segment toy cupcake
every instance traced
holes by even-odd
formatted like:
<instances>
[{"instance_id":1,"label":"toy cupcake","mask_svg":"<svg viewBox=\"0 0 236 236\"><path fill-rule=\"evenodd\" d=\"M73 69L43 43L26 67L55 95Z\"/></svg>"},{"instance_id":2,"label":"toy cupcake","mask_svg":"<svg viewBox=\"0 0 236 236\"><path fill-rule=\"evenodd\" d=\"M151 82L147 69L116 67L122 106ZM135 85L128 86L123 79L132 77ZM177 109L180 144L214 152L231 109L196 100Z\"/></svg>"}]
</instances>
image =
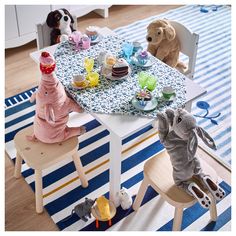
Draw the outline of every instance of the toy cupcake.
<instances>
[{"instance_id":1,"label":"toy cupcake","mask_svg":"<svg viewBox=\"0 0 236 236\"><path fill-rule=\"evenodd\" d=\"M116 57L111 54L106 54L105 57L104 64L104 68L111 70L113 65L115 64L117 59L116 58Z\"/></svg>"},{"instance_id":2,"label":"toy cupcake","mask_svg":"<svg viewBox=\"0 0 236 236\"><path fill-rule=\"evenodd\" d=\"M98 36L97 27L93 26L88 26L90 27L87 27L85 32L87 36L92 40L90 41L95 41L96 40Z\"/></svg>"},{"instance_id":3,"label":"toy cupcake","mask_svg":"<svg viewBox=\"0 0 236 236\"><path fill-rule=\"evenodd\" d=\"M148 59L148 52L146 51L140 51L139 53L138 51L137 57L138 63L141 65L145 65L147 63Z\"/></svg>"},{"instance_id":4,"label":"toy cupcake","mask_svg":"<svg viewBox=\"0 0 236 236\"><path fill-rule=\"evenodd\" d=\"M138 100L140 104L140 105L144 106L148 103L147 102L151 100L152 98L151 92L145 89L141 89L143 90L138 91L135 96L136 100Z\"/></svg>"}]
</instances>

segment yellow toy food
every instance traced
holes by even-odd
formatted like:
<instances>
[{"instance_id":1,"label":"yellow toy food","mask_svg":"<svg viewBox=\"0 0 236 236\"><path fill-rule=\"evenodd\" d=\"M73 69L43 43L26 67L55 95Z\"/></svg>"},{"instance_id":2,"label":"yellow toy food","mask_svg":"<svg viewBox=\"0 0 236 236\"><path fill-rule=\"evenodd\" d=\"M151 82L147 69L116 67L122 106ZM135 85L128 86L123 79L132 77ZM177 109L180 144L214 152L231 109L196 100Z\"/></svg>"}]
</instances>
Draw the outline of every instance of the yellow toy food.
<instances>
[{"instance_id":1,"label":"yellow toy food","mask_svg":"<svg viewBox=\"0 0 236 236\"><path fill-rule=\"evenodd\" d=\"M109 203L108 198L107 200L104 196L100 196L102 197L97 198L96 203L97 203L97 207L98 209L102 220L109 220L111 218L110 209Z\"/></svg>"}]
</instances>

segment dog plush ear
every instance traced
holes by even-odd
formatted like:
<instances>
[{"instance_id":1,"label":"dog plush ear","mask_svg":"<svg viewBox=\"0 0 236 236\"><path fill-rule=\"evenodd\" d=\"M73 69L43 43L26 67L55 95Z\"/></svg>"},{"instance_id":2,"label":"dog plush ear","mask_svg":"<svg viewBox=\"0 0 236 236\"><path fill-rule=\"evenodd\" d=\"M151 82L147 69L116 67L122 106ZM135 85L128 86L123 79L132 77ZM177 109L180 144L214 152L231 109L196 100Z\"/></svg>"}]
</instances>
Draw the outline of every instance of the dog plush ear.
<instances>
[{"instance_id":1,"label":"dog plush ear","mask_svg":"<svg viewBox=\"0 0 236 236\"><path fill-rule=\"evenodd\" d=\"M57 23L54 18L55 11L51 11L48 15L46 21L47 25L51 28L53 28L57 26Z\"/></svg>"},{"instance_id":2,"label":"dog plush ear","mask_svg":"<svg viewBox=\"0 0 236 236\"><path fill-rule=\"evenodd\" d=\"M167 40L170 41L172 41L175 37L176 35L175 30L169 23L164 29L163 27L165 35Z\"/></svg>"},{"instance_id":3,"label":"dog plush ear","mask_svg":"<svg viewBox=\"0 0 236 236\"><path fill-rule=\"evenodd\" d=\"M70 17L72 25L74 22L74 20L72 16L67 9L63 8L62 10L63 10L65 14L66 14Z\"/></svg>"}]
</instances>

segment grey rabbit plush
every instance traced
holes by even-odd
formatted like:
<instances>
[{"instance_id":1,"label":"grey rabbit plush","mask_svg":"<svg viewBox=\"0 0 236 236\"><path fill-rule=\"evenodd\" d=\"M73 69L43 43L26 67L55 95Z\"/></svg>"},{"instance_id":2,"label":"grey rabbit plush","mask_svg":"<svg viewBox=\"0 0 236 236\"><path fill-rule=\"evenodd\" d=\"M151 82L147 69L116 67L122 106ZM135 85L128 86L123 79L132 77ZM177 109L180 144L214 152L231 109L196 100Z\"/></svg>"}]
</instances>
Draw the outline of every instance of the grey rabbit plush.
<instances>
[{"instance_id":1,"label":"grey rabbit plush","mask_svg":"<svg viewBox=\"0 0 236 236\"><path fill-rule=\"evenodd\" d=\"M205 175L202 170L199 159L195 156L198 145L198 137L200 137L207 146L213 149L217 149L214 141L206 131L197 125L194 117L184 109L179 108L175 110L169 109L162 113L159 111L157 115L159 135L161 143L164 145L170 157L173 168L173 178L176 185L185 190L189 194L197 199L201 206L205 208L209 208L211 204L211 200L204 191L202 191L198 185L190 179L194 177L198 178L203 185L203 186L207 188L216 200L221 200L226 195L223 189L218 184L213 181L209 175Z\"/></svg>"}]
</instances>

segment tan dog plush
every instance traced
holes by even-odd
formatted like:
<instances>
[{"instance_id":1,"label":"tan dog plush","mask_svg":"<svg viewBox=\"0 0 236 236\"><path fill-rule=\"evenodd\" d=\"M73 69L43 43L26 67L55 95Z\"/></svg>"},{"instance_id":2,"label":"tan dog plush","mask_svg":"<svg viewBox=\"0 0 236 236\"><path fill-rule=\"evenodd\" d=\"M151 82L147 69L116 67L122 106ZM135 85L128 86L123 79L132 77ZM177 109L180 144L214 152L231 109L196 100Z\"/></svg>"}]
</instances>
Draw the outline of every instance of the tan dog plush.
<instances>
[{"instance_id":1,"label":"tan dog plush","mask_svg":"<svg viewBox=\"0 0 236 236\"><path fill-rule=\"evenodd\" d=\"M147 34L146 38L148 42L148 46L147 51L148 51L154 56L168 65L179 70L182 73L187 69L185 64L181 62L178 61L179 57L180 48L180 44L176 35L175 30L170 24L167 20L155 20L148 25L147 30Z\"/></svg>"}]
</instances>

